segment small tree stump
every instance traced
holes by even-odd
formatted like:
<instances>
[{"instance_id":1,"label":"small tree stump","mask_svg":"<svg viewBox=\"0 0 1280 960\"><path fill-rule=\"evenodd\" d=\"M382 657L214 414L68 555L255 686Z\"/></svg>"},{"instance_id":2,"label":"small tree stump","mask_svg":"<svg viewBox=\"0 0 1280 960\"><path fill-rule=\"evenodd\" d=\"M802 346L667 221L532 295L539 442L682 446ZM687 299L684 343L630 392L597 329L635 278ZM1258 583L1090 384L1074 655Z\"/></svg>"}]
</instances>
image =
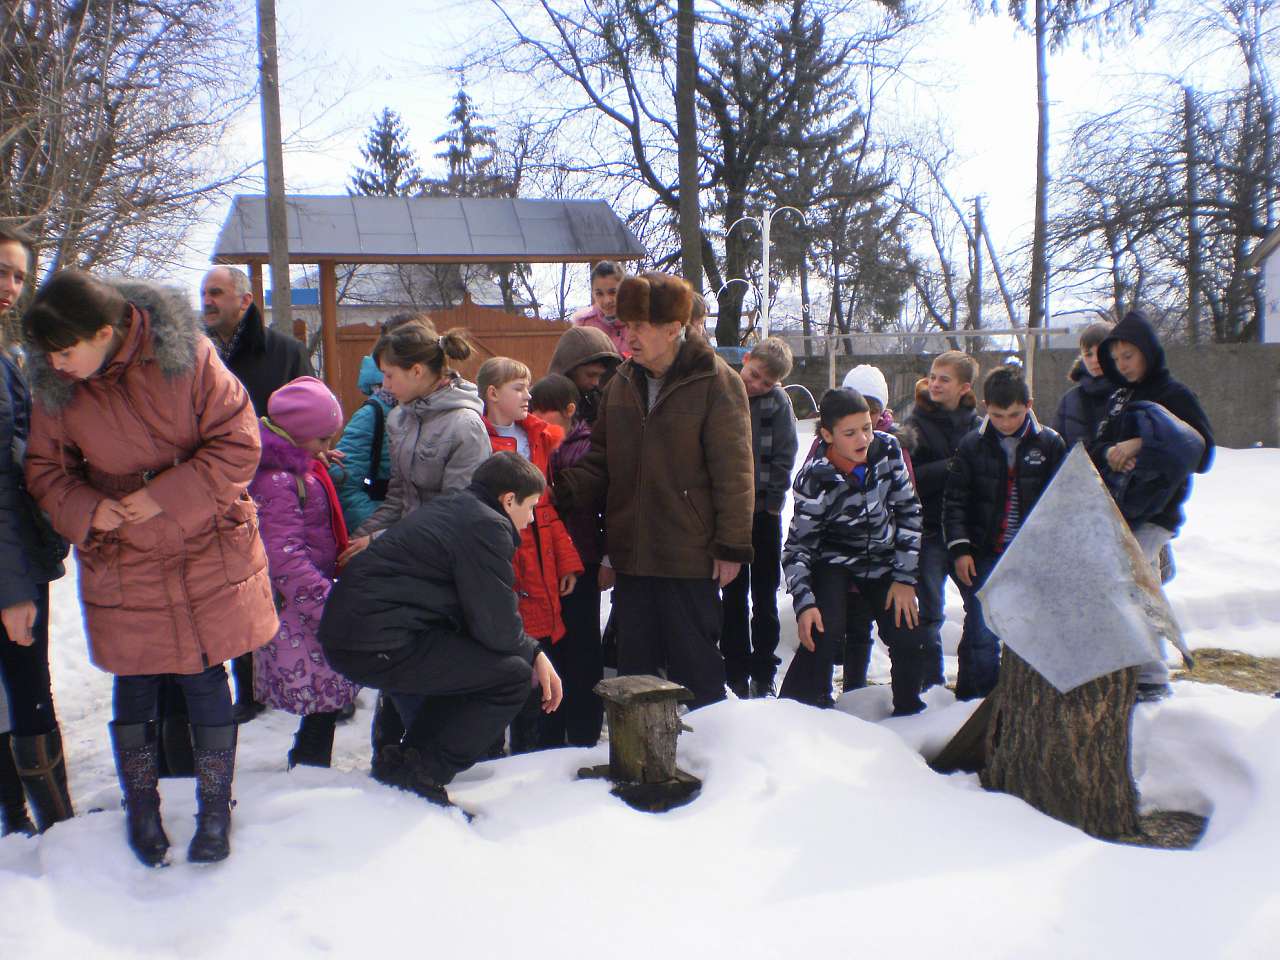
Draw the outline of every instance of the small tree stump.
<instances>
[{"instance_id":1,"label":"small tree stump","mask_svg":"<svg viewBox=\"0 0 1280 960\"><path fill-rule=\"evenodd\" d=\"M1136 668L1127 668L1093 680L1062 695L1011 649L1003 650L999 683L993 694L980 779L984 787L1018 796L1042 812L1100 838L1115 838L1139 833L1138 798L1131 772L1130 721L1136 698Z\"/></svg>"},{"instance_id":2,"label":"small tree stump","mask_svg":"<svg viewBox=\"0 0 1280 960\"><path fill-rule=\"evenodd\" d=\"M641 675L610 678L598 682L593 691L605 701L609 728L610 762L608 767L585 768L579 771L579 777L606 777L615 783L614 793L634 807L651 812L660 812L687 802L700 790L700 781L676 767L676 745L681 726L677 711L680 701L692 699L692 692L682 686L654 676Z\"/></svg>"}]
</instances>

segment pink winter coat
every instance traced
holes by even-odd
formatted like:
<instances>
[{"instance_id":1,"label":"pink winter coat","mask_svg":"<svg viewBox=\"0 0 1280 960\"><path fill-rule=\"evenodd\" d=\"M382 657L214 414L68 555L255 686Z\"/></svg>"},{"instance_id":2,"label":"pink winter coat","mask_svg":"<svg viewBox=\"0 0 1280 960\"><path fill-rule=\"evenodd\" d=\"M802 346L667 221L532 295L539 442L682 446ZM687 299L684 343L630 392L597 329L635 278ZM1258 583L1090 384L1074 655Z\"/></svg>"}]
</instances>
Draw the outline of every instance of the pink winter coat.
<instances>
[{"instance_id":1,"label":"pink winter coat","mask_svg":"<svg viewBox=\"0 0 1280 960\"><path fill-rule=\"evenodd\" d=\"M115 284L130 302L129 326L120 349L100 372L80 382L54 372L43 352L31 351L30 370L35 403L26 461L26 485L59 532L76 547L81 598L92 661L114 675L193 674L252 650L269 640L278 628L256 512L246 490L259 460L258 426L246 390L221 362L181 291L135 282ZM146 522L124 524L109 533L90 531L91 516L102 499L122 497L145 486L163 511Z\"/></svg>"},{"instance_id":2,"label":"pink winter coat","mask_svg":"<svg viewBox=\"0 0 1280 960\"><path fill-rule=\"evenodd\" d=\"M272 707L298 715L338 710L352 703L360 689L330 668L316 636L325 602L333 585L338 551L330 503L320 480L311 472L312 456L263 425L261 429L262 455L259 469L248 489L257 507L281 624L275 637L254 653L254 698Z\"/></svg>"},{"instance_id":3,"label":"pink winter coat","mask_svg":"<svg viewBox=\"0 0 1280 960\"><path fill-rule=\"evenodd\" d=\"M625 326L617 321L610 322L594 305L578 311L572 316L572 323L578 326L594 327L603 331L608 335L616 348L623 358L629 358L631 353L625 339Z\"/></svg>"}]
</instances>

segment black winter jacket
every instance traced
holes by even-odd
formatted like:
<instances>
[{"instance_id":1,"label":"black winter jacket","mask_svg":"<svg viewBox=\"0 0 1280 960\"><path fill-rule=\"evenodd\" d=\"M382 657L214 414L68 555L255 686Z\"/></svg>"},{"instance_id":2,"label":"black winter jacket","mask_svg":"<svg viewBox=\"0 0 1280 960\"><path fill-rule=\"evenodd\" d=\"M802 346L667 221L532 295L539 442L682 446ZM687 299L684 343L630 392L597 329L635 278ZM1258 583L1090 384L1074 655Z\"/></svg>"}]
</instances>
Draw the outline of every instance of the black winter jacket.
<instances>
[{"instance_id":1,"label":"black winter jacket","mask_svg":"<svg viewBox=\"0 0 1280 960\"><path fill-rule=\"evenodd\" d=\"M267 416L267 402L270 394L283 385L301 376L315 376L304 346L294 338L266 328L256 304L251 303L243 320L245 327L232 355L224 359L225 364L244 386L250 397L255 413L258 417Z\"/></svg>"},{"instance_id":2,"label":"black winter jacket","mask_svg":"<svg viewBox=\"0 0 1280 960\"><path fill-rule=\"evenodd\" d=\"M1198 432L1205 441L1204 453L1195 472L1204 474L1211 465L1215 447L1210 423L1195 394L1171 376L1163 349L1154 331L1141 314L1131 311L1113 330L1111 334L1098 348L1098 357L1107 378L1118 388L1111 397L1094 441L1087 448L1100 473L1106 471L1106 451L1118 441L1129 439L1124 428L1126 407L1133 401L1147 401L1159 404ZM1111 344L1117 341L1127 342L1136 346L1146 359L1147 369L1141 381L1131 385L1119 374L1110 355ZM1175 492L1163 510L1148 521L1176 533L1185 519L1181 506L1190 494L1191 482L1189 478Z\"/></svg>"},{"instance_id":3,"label":"black winter jacket","mask_svg":"<svg viewBox=\"0 0 1280 960\"><path fill-rule=\"evenodd\" d=\"M923 509L923 526L925 535L940 533L942 523L942 506L950 460L955 454L962 438L973 430L979 420L976 410L976 399L972 391L966 394L957 411L947 411L932 401L928 394L927 379L922 378L916 384L913 408L904 422L904 440L914 469L916 490Z\"/></svg>"},{"instance_id":4,"label":"black winter jacket","mask_svg":"<svg viewBox=\"0 0 1280 960\"><path fill-rule=\"evenodd\" d=\"M30 428L30 399L25 380L13 360L0 348L0 609L37 599L40 586L61 577L64 572L62 561L68 549L65 541L54 532L47 519L28 493L23 474L24 456Z\"/></svg>"},{"instance_id":5,"label":"black winter jacket","mask_svg":"<svg viewBox=\"0 0 1280 960\"><path fill-rule=\"evenodd\" d=\"M947 478L943 522L945 539L952 559L967 555L989 557L995 553L1007 499L1008 462L997 430L985 417L977 430L962 439ZM1032 422L1017 446L1014 480L1017 486L1019 510L1024 523L1065 457L1066 449L1063 439L1057 432L1040 424L1031 412L1027 414Z\"/></svg>"},{"instance_id":6,"label":"black winter jacket","mask_svg":"<svg viewBox=\"0 0 1280 960\"><path fill-rule=\"evenodd\" d=\"M1106 376L1095 377L1089 374L1082 361L1077 359L1068 376L1076 385L1062 396L1052 427L1061 435L1069 450L1077 442L1092 443L1106 411L1107 401L1116 388Z\"/></svg>"},{"instance_id":7,"label":"black winter jacket","mask_svg":"<svg viewBox=\"0 0 1280 960\"><path fill-rule=\"evenodd\" d=\"M514 585L513 559L521 538L509 518L487 489L473 483L469 488L441 496L416 509L373 540L368 548L348 562L327 600L317 636L324 649L369 652L398 649L412 643L430 642L430 633L440 630L461 632L495 653L518 655L532 664L540 647L526 635L519 613Z\"/></svg>"}]
</instances>

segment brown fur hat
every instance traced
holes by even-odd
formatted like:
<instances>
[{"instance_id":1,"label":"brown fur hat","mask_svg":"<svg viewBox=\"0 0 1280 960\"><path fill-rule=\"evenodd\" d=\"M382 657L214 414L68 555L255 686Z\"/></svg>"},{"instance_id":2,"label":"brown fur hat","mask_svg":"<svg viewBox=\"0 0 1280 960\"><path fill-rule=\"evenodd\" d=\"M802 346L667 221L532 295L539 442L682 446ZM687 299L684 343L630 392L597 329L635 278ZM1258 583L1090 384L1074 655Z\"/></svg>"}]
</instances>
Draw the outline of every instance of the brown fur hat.
<instances>
[{"instance_id":1,"label":"brown fur hat","mask_svg":"<svg viewBox=\"0 0 1280 960\"><path fill-rule=\"evenodd\" d=\"M689 324L693 302L693 291L689 284L681 278L659 272L651 271L639 275L625 277L619 286L617 297L617 320L623 323L647 321L653 324L668 324L677 323L683 326Z\"/></svg>"}]
</instances>

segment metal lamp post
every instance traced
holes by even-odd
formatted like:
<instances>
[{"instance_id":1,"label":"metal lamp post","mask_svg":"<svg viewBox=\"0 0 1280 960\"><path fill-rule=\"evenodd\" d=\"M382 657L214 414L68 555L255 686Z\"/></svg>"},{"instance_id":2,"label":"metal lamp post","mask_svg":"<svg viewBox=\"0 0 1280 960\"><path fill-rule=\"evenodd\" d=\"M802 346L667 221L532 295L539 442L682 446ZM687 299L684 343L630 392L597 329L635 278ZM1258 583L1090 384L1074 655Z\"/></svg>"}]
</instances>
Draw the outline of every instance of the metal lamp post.
<instances>
[{"instance_id":1,"label":"metal lamp post","mask_svg":"<svg viewBox=\"0 0 1280 960\"><path fill-rule=\"evenodd\" d=\"M807 225L807 221L802 211L792 206L784 205L765 212L760 218L745 216L738 219L726 230L726 236L740 223L746 221L754 222L760 227L762 234L762 271L766 286L764 295L760 297L761 305L761 339L769 337L769 329L770 239L771 224L774 216L785 211L795 212Z\"/></svg>"}]
</instances>

